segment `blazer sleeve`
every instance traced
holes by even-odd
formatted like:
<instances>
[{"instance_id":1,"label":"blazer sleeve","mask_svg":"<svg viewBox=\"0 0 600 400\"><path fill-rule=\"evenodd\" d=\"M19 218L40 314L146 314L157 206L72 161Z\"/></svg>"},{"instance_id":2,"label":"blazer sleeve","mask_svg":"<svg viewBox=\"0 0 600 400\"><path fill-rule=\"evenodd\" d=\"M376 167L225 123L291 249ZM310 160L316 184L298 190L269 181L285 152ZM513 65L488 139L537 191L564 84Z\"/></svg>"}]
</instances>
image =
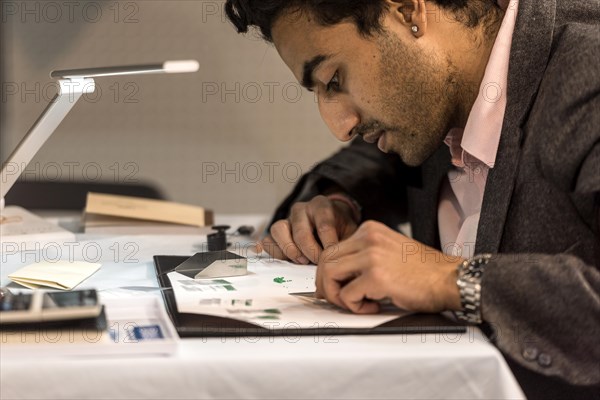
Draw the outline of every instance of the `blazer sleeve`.
<instances>
[{"instance_id":1,"label":"blazer sleeve","mask_svg":"<svg viewBox=\"0 0 600 400\"><path fill-rule=\"evenodd\" d=\"M421 177L418 168L412 168L405 165L398 156L381 152L376 145L364 142L361 138L356 138L352 143L327 159L319 163L309 172L302 177L291 193L278 207L271 222L287 218L292 204L301 201L307 201L320 194L326 193L334 188L339 189L349 195L361 205L362 220L371 219L380 221L393 228L399 224L406 221L407 216L406 201L406 183Z\"/></svg>"},{"instance_id":2,"label":"blazer sleeve","mask_svg":"<svg viewBox=\"0 0 600 400\"><path fill-rule=\"evenodd\" d=\"M482 317L493 333L491 336L499 348L522 366L543 375L554 376L576 385L600 385L600 273L594 265L587 264L576 256L564 254L558 255L534 254L502 254L496 256L488 265L482 279Z\"/></svg>"}]
</instances>

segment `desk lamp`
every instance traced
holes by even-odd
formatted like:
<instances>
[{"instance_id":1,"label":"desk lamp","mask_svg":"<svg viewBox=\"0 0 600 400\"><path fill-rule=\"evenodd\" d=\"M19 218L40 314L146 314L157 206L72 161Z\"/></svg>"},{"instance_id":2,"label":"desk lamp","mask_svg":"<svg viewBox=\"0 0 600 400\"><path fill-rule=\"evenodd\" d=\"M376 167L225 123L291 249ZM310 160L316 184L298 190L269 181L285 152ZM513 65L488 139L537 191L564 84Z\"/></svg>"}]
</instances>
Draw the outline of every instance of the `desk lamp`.
<instances>
[{"instance_id":1,"label":"desk lamp","mask_svg":"<svg viewBox=\"0 0 600 400\"><path fill-rule=\"evenodd\" d=\"M94 78L100 77L165 73L185 73L198 71L199 65L196 60L181 60L179 61L169 61L159 64L138 65L65 70L59 70L51 72L50 77L58 79L59 91L2 166L0 177L0 252L31 250L46 243L60 240L67 241L74 241L74 234L46 221L18 206L5 207L4 197L15 183L24 169L66 116L82 95L95 92L95 83Z\"/></svg>"}]
</instances>

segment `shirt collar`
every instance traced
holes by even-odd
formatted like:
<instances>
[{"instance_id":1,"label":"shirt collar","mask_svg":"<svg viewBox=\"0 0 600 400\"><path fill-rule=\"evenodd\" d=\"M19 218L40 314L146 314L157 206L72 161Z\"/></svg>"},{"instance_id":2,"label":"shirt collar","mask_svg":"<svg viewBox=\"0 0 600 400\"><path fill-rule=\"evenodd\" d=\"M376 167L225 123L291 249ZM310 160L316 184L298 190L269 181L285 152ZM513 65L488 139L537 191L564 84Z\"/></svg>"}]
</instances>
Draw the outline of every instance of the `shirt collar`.
<instances>
[{"instance_id":1,"label":"shirt collar","mask_svg":"<svg viewBox=\"0 0 600 400\"><path fill-rule=\"evenodd\" d=\"M463 150L492 169L494 165L499 143L506 104L507 81L511 44L518 8L518 0L511 0L500 3L501 6L506 5L505 14L492 49L479 90L479 93L469 114L464 130L460 144ZM450 131L449 135L454 132Z\"/></svg>"}]
</instances>

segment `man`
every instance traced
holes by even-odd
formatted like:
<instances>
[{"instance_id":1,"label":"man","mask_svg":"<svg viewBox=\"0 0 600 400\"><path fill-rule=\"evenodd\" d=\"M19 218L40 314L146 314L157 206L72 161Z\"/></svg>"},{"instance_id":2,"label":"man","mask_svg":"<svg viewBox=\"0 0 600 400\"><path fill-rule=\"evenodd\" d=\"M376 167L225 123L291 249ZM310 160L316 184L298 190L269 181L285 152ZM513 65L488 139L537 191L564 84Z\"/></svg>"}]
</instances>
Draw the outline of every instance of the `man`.
<instances>
[{"instance_id":1,"label":"man","mask_svg":"<svg viewBox=\"0 0 600 400\"><path fill-rule=\"evenodd\" d=\"M528 396L597 396L600 382L600 159L600 39L600 11L596 5L583 1L525 0L497 3L490 0L268 1L228 0L225 7L229 17L240 33L256 26L266 40L272 42L296 78L308 89L316 92L322 117L337 139L353 143L309 172L279 208L263 245L270 254L300 263L317 262L317 293L332 303L358 313L378 312L378 300L387 298L400 307L415 311L437 312L451 309L468 322L480 324L503 353ZM412 223L412 239L392 229L404 221Z\"/></svg>"}]
</instances>

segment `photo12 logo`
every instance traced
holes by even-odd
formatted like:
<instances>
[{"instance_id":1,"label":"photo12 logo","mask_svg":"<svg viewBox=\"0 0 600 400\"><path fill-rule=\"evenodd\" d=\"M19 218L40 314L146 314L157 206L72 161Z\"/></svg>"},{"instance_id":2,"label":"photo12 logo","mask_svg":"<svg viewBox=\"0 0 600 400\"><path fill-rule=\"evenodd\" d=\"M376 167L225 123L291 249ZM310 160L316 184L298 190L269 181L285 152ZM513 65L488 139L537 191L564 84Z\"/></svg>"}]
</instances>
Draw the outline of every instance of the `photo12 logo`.
<instances>
[{"instance_id":1,"label":"photo12 logo","mask_svg":"<svg viewBox=\"0 0 600 400\"><path fill-rule=\"evenodd\" d=\"M247 183L253 183L264 182L273 183L280 177L288 183L294 183L298 181L303 173L302 166L296 162L288 162L284 163L276 162L249 162L243 163L237 162L233 163L221 162L222 163L206 161L201 163L202 173L201 171L202 183L206 183L210 181L217 181L221 183L238 183L242 182Z\"/></svg>"},{"instance_id":2,"label":"photo12 logo","mask_svg":"<svg viewBox=\"0 0 600 400\"><path fill-rule=\"evenodd\" d=\"M99 243L94 241L82 242L42 242L26 243L11 241L2 241L0 248L1 261L4 265L9 262L19 262L23 264L45 262L50 263L83 261L93 263L104 262L125 263L136 264L140 262L138 258L140 247L138 243L134 242L125 242Z\"/></svg>"},{"instance_id":3,"label":"photo12 logo","mask_svg":"<svg viewBox=\"0 0 600 400\"><path fill-rule=\"evenodd\" d=\"M2 103L17 102L30 104L47 103L54 101L55 97L60 91L60 84L55 81L51 81L43 83L39 82L8 82L1 83L2 95L1 99ZM93 82L93 92L88 93L85 89L90 88L91 83L86 83L83 87L83 94L81 98L84 102L93 103L99 103L103 98L114 103L136 104L140 102L139 94L141 89L136 82L110 82L104 86L99 82ZM66 81L61 83L70 89L77 89L78 82L72 82ZM76 98L73 95L68 101L75 102Z\"/></svg>"},{"instance_id":4,"label":"photo12 logo","mask_svg":"<svg viewBox=\"0 0 600 400\"><path fill-rule=\"evenodd\" d=\"M138 183L136 176L139 171L139 166L136 162L115 163L108 165L104 165L92 161L83 163L76 161L66 161L61 163L55 162L49 162L43 163L37 162L28 164L9 162L4 164L5 172L1 183L5 184L11 177L18 176L20 182L101 182L127 183L131 184Z\"/></svg>"},{"instance_id":5,"label":"photo12 logo","mask_svg":"<svg viewBox=\"0 0 600 400\"><path fill-rule=\"evenodd\" d=\"M91 23L97 23L103 20L115 23L138 23L139 6L139 2L128 1L124 2L118 1L5 1L0 2L1 18L2 23L8 23L12 22L45 24L65 22L72 23L80 22Z\"/></svg>"}]
</instances>

